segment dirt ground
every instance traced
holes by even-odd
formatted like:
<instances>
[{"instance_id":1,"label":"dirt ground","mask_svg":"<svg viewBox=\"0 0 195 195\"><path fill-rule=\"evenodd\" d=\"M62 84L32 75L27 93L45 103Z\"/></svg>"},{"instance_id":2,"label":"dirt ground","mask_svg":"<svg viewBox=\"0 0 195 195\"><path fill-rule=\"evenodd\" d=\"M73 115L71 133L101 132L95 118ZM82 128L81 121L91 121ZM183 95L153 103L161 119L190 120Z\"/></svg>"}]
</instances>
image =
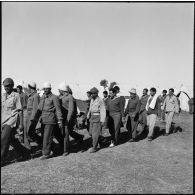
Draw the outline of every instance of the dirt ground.
<instances>
[{"instance_id":1,"label":"dirt ground","mask_svg":"<svg viewBox=\"0 0 195 195\"><path fill-rule=\"evenodd\" d=\"M139 194L154 193L193 193L193 115L184 112L174 119L175 127L181 130L168 136L162 136L162 134L165 124L157 120L156 126L161 127L155 129L156 139L149 143L146 138L137 142L131 143L127 142L126 135L126 131L122 128L121 139L121 144L113 148L108 148L109 143L105 143L105 147L101 149L97 152L92 154L87 151L91 141L86 130L78 131L85 136L85 141L82 150L77 149L73 150L71 154L65 157L59 156L43 161L36 157L30 161L12 163L1 168L1 193L135 193ZM102 134L106 137L110 136L106 129Z\"/></svg>"}]
</instances>

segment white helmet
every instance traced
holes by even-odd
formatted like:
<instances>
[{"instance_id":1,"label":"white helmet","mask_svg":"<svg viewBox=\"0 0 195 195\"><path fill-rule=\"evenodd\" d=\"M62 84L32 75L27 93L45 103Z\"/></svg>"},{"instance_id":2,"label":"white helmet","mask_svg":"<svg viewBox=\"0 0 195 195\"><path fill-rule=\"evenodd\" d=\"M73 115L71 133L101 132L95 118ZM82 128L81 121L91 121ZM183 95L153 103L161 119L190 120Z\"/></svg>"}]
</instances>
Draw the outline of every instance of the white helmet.
<instances>
[{"instance_id":1,"label":"white helmet","mask_svg":"<svg viewBox=\"0 0 195 195\"><path fill-rule=\"evenodd\" d=\"M63 82L59 84L58 89L63 91L67 91L67 87L65 83L66 82Z\"/></svg>"},{"instance_id":2,"label":"white helmet","mask_svg":"<svg viewBox=\"0 0 195 195\"><path fill-rule=\"evenodd\" d=\"M46 81L43 85L43 88L51 88L51 83L47 82Z\"/></svg>"},{"instance_id":3,"label":"white helmet","mask_svg":"<svg viewBox=\"0 0 195 195\"><path fill-rule=\"evenodd\" d=\"M36 83L34 82L29 82L28 85L29 86L36 89Z\"/></svg>"}]
</instances>

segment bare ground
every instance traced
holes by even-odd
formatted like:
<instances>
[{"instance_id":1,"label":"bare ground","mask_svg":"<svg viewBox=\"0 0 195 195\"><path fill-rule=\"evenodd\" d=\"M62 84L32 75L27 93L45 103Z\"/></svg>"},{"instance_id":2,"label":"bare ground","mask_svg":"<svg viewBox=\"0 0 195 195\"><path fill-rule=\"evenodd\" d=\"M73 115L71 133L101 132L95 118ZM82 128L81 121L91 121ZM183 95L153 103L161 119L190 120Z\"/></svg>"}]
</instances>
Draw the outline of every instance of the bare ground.
<instances>
[{"instance_id":1,"label":"bare ground","mask_svg":"<svg viewBox=\"0 0 195 195\"><path fill-rule=\"evenodd\" d=\"M109 148L105 147L97 152L92 154L87 151L83 151L74 152L66 157L59 156L43 161L38 158L23 162L19 162L10 164L1 168L1 193L138 193L142 194L151 193L193 193L193 116L186 113L181 113L179 118L175 118L175 125L180 127L183 131L166 136L160 136L159 130L156 132L157 138L150 143L145 139L132 143L126 142L124 129L120 145L113 148ZM158 121L156 126L160 126L161 132L164 130L164 124ZM88 137L87 130L79 131L79 132L85 135L87 144ZM107 129L104 133L105 137L109 135Z\"/></svg>"}]
</instances>

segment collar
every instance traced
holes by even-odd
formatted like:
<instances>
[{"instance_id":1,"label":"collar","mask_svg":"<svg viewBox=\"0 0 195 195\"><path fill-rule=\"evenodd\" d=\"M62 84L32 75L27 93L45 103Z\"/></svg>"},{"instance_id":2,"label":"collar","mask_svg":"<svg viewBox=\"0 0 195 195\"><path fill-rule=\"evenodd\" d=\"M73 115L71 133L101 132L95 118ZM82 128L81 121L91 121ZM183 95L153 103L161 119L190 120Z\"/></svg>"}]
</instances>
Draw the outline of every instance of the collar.
<instances>
[{"instance_id":1,"label":"collar","mask_svg":"<svg viewBox=\"0 0 195 195\"><path fill-rule=\"evenodd\" d=\"M17 92L12 91L10 94L4 93L5 99L7 99L11 97L14 97L16 93Z\"/></svg>"},{"instance_id":2,"label":"collar","mask_svg":"<svg viewBox=\"0 0 195 195\"><path fill-rule=\"evenodd\" d=\"M28 95L29 97L34 95L36 92L35 90L34 92L33 92Z\"/></svg>"}]
</instances>

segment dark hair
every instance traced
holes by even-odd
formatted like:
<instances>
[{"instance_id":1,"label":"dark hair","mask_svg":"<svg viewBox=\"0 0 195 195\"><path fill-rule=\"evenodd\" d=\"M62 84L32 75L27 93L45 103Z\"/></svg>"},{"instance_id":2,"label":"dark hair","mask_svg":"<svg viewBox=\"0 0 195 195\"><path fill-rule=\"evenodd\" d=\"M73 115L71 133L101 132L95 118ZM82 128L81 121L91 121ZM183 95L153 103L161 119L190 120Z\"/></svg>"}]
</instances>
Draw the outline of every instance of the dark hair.
<instances>
[{"instance_id":1,"label":"dark hair","mask_svg":"<svg viewBox=\"0 0 195 195\"><path fill-rule=\"evenodd\" d=\"M156 93L156 88L153 87L149 90Z\"/></svg>"},{"instance_id":2,"label":"dark hair","mask_svg":"<svg viewBox=\"0 0 195 195\"><path fill-rule=\"evenodd\" d=\"M86 93L91 95L92 93L89 91L86 92Z\"/></svg>"},{"instance_id":3,"label":"dark hair","mask_svg":"<svg viewBox=\"0 0 195 195\"><path fill-rule=\"evenodd\" d=\"M142 89L145 90L147 93L148 91L148 89L146 88Z\"/></svg>"},{"instance_id":4,"label":"dark hair","mask_svg":"<svg viewBox=\"0 0 195 195\"><path fill-rule=\"evenodd\" d=\"M174 89L172 88L168 89L171 90L174 94Z\"/></svg>"},{"instance_id":5,"label":"dark hair","mask_svg":"<svg viewBox=\"0 0 195 195\"><path fill-rule=\"evenodd\" d=\"M117 90L120 91L120 88L117 86L114 87L114 88L117 92Z\"/></svg>"},{"instance_id":6,"label":"dark hair","mask_svg":"<svg viewBox=\"0 0 195 195\"><path fill-rule=\"evenodd\" d=\"M104 94L108 95L108 92L107 91L103 91L103 95Z\"/></svg>"},{"instance_id":7,"label":"dark hair","mask_svg":"<svg viewBox=\"0 0 195 195\"><path fill-rule=\"evenodd\" d=\"M20 85L18 85L17 88L19 88L21 90L24 88Z\"/></svg>"},{"instance_id":8,"label":"dark hair","mask_svg":"<svg viewBox=\"0 0 195 195\"><path fill-rule=\"evenodd\" d=\"M167 93L167 90L164 90L161 92L166 93Z\"/></svg>"},{"instance_id":9,"label":"dark hair","mask_svg":"<svg viewBox=\"0 0 195 195\"><path fill-rule=\"evenodd\" d=\"M110 87L109 91L113 91L111 92L116 94L116 89L115 88L111 88Z\"/></svg>"},{"instance_id":10,"label":"dark hair","mask_svg":"<svg viewBox=\"0 0 195 195\"><path fill-rule=\"evenodd\" d=\"M17 92L17 89L15 88L12 89L14 90L12 91Z\"/></svg>"}]
</instances>

